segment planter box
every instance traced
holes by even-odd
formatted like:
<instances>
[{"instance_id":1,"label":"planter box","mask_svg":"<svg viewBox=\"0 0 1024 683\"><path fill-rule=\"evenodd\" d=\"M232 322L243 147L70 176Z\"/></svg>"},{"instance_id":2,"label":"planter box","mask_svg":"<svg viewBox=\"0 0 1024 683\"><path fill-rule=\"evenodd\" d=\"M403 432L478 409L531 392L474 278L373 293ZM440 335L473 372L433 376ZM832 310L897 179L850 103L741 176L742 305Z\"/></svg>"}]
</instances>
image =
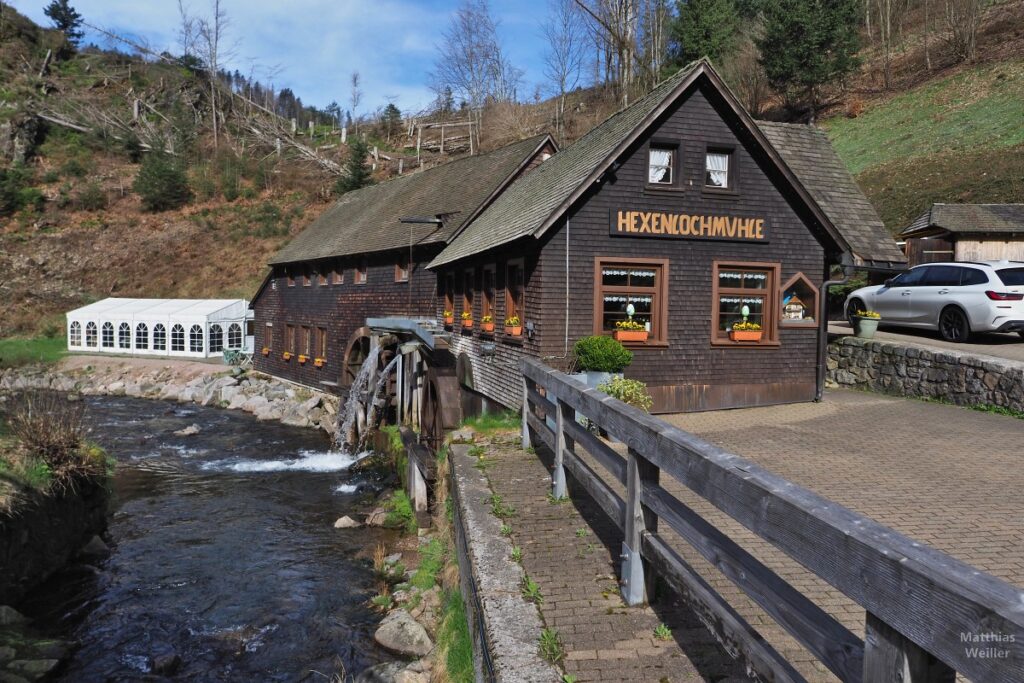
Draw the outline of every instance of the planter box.
<instances>
[{"instance_id":1,"label":"planter box","mask_svg":"<svg viewBox=\"0 0 1024 683\"><path fill-rule=\"evenodd\" d=\"M523 328L522 324L517 326L505 326L505 334L512 336L521 336Z\"/></svg>"},{"instance_id":2,"label":"planter box","mask_svg":"<svg viewBox=\"0 0 1024 683\"><path fill-rule=\"evenodd\" d=\"M739 342L759 342L761 339L763 334L763 330L742 330L738 331L734 330L729 332L729 337L732 341Z\"/></svg>"},{"instance_id":3,"label":"planter box","mask_svg":"<svg viewBox=\"0 0 1024 683\"><path fill-rule=\"evenodd\" d=\"M481 331L487 333L493 333L495 328L495 322L481 322Z\"/></svg>"},{"instance_id":4,"label":"planter box","mask_svg":"<svg viewBox=\"0 0 1024 683\"><path fill-rule=\"evenodd\" d=\"M878 327L880 319L874 318L855 317L855 333L857 337L862 338L869 339L873 338Z\"/></svg>"},{"instance_id":5,"label":"planter box","mask_svg":"<svg viewBox=\"0 0 1024 683\"><path fill-rule=\"evenodd\" d=\"M465 329L470 329L473 327L473 323L474 321L470 319L463 319L462 322L462 327Z\"/></svg>"},{"instance_id":6,"label":"planter box","mask_svg":"<svg viewBox=\"0 0 1024 683\"><path fill-rule=\"evenodd\" d=\"M615 330L613 333L613 338L618 341L623 342L646 342L650 333L646 330Z\"/></svg>"},{"instance_id":7,"label":"planter box","mask_svg":"<svg viewBox=\"0 0 1024 683\"><path fill-rule=\"evenodd\" d=\"M454 324L454 316L444 317L444 324L448 326L450 326Z\"/></svg>"}]
</instances>

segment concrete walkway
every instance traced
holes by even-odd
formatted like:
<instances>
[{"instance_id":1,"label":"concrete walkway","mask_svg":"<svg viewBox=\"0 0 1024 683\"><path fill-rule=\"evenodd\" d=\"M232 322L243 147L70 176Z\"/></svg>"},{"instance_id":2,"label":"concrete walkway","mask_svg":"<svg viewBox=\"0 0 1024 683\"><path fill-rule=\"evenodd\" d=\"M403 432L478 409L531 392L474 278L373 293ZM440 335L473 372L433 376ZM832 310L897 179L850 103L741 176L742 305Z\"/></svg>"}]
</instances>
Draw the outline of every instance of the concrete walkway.
<instances>
[{"instance_id":1,"label":"concrete walkway","mask_svg":"<svg viewBox=\"0 0 1024 683\"><path fill-rule=\"evenodd\" d=\"M558 503L550 501L549 454L530 454L506 443L489 446L484 468L493 488L506 505L515 507L515 515L505 521L512 529L512 541L522 549L522 564L528 575L539 584L544 598L540 608L546 626L557 630L565 649L564 669L578 681L625 681L675 683L682 681L714 681L718 683L737 683L748 680L742 667L720 648L706 629L688 608L668 594L654 607L628 608L620 600L616 578L621 538L615 525L588 499L580 497ZM669 640L656 639L654 631L662 622L672 629Z\"/></svg>"}]
</instances>

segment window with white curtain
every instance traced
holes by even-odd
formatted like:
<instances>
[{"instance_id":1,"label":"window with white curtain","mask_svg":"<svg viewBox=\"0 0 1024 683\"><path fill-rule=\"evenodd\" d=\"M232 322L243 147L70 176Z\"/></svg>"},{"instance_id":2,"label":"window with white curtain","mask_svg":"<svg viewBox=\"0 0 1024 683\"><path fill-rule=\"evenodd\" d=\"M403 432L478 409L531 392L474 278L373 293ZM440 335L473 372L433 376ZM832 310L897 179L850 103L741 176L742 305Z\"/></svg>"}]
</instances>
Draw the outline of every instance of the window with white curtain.
<instances>
[{"instance_id":1,"label":"window with white curtain","mask_svg":"<svg viewBox=\"0 0 1024 683\"><path fill-rule=\"evenodd\" d=\"M118 347L121 349L131 349L131 327L127 322L123 322L119 325L118 334Z\"/></svg>"},{"instance_id":2,"label":"window with white curtain","mask_svg":"<svg viewBox=\"0 0 1024 683\"><path fill-rule=\"evenodd\" d=\"M213 324L210 326L209 339L209 349L211 353L219 353L223 351L224 347L224 337L223 328L218 324Z\"/></svg>"},{"instance_id":3,"label":"window with white curtain","mask_svg":"<svg viewBox=\"0 0 1024 683\"><path fill-rule=\"evenodd\" d=\"M183 326L179 324L175 324L171 330L171 351L183 352L185 349L185 334Z\"/></svg>"},{"instance_id":4,"label":"window with white curtain","mask_svg":"<svg viewBox=\"0 0 1024 683\"><path fill-rule=\"evenodd\" d=\"M202 326L198 325L194 325L190 328L189 341L189 350L193 353L201 353L204 349L204 334Z\"/></svg>"},{"instance_id":5,"label":"window with white curtain","mask_svg":"<svg viewBox=\"0 0 1024 683\"><path fill-rule=\"evenodd\" d=\"M146 350L148 347L148 326L144 323L139 323L136 327L135 336L136 334L135 347L137 349Z\"/></svg>"},{"instance_id":6,"label":"window with white curtain","mask_svg":"<svg viewBox=\"0 0 1024 683\"><path fill-rule=\"evenodd\" d=\"M649 151L648 178L648 183L655 184L671 185L673 182L673 165L675 152L671 149L651 147Z\"/></svg>"},{"instance_id":7,"label":"window with white curtain","mask_svg":"<svg viewBox=\"0 0 1024 683\"><path fill-rule=\"evenodd\" d=\"M228 349L238 349L242 348L242 330L240 325L236 323L232 323L228 329Z\"/></svg>"},{"instance_id":8,"label":"window with white curtain","mask_svg":"<svg viewBox=\"0 0 1024 683\"><path fill-rule=\"evenodd\" d=\"M69 346L81 346L82 342L82 333L81 324L76 321L71 323L69 331Z\"/></svg>"},{"instance_id":9,"label":"window with white curtain","mask_svg":"<svg viewBox=\"0 0 1024 683\"><path fill-rule=\"evenodd\" d=\"M730 185L729 181L730 161L731 154L727 152L717 151L709 151L706 155L706 175L705 186L713 188L728 188Z\"/></svg>"},{"instance_id":10,"label":"window with white curtain","mask_svg":"<svg viewBox=\"0 0 1024 683\"><path fill-rule=\"evenodd\" d=\"M153 329L153 350L162 351L166 350L167 346L166 329L164 325L157 323Z\"/></svg>"}]
</instances>

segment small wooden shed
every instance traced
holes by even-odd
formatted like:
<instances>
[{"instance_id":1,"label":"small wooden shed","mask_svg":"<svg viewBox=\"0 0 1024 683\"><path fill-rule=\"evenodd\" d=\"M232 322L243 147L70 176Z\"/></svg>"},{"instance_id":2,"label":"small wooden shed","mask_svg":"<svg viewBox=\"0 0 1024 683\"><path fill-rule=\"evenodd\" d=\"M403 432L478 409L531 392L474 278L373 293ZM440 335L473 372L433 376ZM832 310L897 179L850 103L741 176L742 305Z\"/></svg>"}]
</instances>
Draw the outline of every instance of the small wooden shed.
<instances>
[{"instance_id":1,"label":"small wooden shed","mask_svg":"<svg viewBox=\"0 0 1024 683\"><path fill-rule=\"evenodd\" d=\"M951 204L935 203L900 234L906 241L906 253L910 265L945 261L1024 260L1024 204Z\"/></svg>"}]
</instances>

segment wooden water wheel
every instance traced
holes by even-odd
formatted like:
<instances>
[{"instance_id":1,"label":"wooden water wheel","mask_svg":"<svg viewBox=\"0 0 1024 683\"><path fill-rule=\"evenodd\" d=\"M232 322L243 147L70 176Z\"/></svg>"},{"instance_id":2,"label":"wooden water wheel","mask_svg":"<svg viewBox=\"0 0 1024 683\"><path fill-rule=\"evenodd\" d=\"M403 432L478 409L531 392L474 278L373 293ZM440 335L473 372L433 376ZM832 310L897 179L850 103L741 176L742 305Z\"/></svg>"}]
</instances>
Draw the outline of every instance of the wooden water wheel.
<instances>
[{"instance_id":1,"label":"wooden water wheel","mask_svg":"<svg viewBox=\"0 0 1024 683\"><path fill-rule=\"evenodd\" d=\"M462 411L459 383L453 367L435 367L431 365L427 371L421 421L421 440L432 449L437 450L443 445L446 429L455 429L461 421Z\"/></svg>"}]
</instances>

